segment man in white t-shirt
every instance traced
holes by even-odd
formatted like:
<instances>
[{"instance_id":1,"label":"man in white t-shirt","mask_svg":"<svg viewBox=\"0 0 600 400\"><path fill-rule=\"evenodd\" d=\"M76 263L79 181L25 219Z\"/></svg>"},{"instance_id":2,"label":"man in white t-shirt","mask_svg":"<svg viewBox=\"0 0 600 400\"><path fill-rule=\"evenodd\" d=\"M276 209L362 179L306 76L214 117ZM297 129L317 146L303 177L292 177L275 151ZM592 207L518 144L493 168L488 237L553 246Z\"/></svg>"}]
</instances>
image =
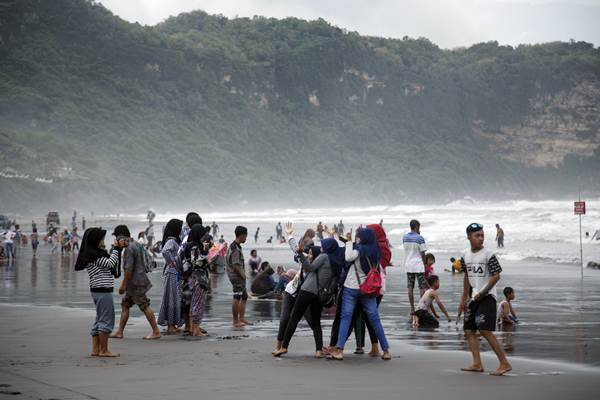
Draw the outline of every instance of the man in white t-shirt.
<instances>
[{"instance_id":1,"label":"man in white t-shirt","mask_svg":"<svg viewBox=\"0 0 600 400\"><path fill-rule=\"evenodd\" d=\"M415 313L414 298L414 291L415 281L418 282L420 297L422 297L426 288L424 276L425 268L425 254L427 250L424 238L420 234L420 223L416 220L410 220L410 227L411 231L407 233L403 236L403 243L405 255L404 260L404 265L407 275L407 279L408 297L411 308L411 315Z\"/></svg>"},{"instance_id":2,"label":"man in white t-shirt","mask_svg":"<svg viewBox=\"0 0 600 400\"><path fill-rule=\"evenodd\" d=\"M497 296L496 285L499 280L502 269L495 254L483 246L484 240L483 225L476 223L468 225L466 231L470 246L463 254L461 261L464 272L463 292L459 308L465 312L464 319L464 330L473 359L472 365L461 370L471 372L483 372L483 368L480 353L477 331L485 338L499 359L500 365L491 375L499 376L509 372L512 368L508 361L504 352L493 333L496 325L496 302Z\"/></svg>"},{"instance_id":3,"label":"man in white t-shirt","mask_svg":"<svg viewBox=\"0 0 600 400\"><path fill-rule=\"evenodd\" d=\"M13 239L16 235L14 231L10 228L3 233L3 243L5 252L5 256L8 258L13 258L14 260L15 251Z\"/></svg>"}]
</instances>

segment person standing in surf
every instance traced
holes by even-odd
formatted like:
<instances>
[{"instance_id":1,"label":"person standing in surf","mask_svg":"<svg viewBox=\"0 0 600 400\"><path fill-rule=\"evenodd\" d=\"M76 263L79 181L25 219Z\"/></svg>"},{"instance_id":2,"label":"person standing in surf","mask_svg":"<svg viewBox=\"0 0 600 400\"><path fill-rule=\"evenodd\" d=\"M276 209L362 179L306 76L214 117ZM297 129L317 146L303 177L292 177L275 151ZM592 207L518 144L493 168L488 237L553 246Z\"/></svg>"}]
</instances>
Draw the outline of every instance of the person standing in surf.
<instances>
[{"instance_id":1,"label":"person standing in surf","mask_svg":"<svg viewBox=\"0 0 600 400\"><path fill-rule=\"evenodd\" d=\"M165 261L165 265L163 269L163 294L157 322L160 326L167 326L166 334L174 334L179 332L179 327L183 325L184 321L182 317L182 291L180 283L180 279L182 268L178 253L181 242L180 236L182 229L183 221L178 219L171 219L166 225L163 233L161 253Z\"/></svg>"},{"instance_id":2,"label":"person standing in surf","mask_svg":"<svg viewBox=\"0 0 600 400\"><path fill-rule=\"evenodd\" d=\"M499 224L496 224L496 232L497 230L496 237L497 245L499 248L503 248L504 246L504 232L502 228L501 228Z\"/></svg>"},{"instance_id":3,"label":"person standing in surf","mask_svg":"<svg viewBox=\"0 0 600 400\"><path fill-rule=\"evenodd\" d=\"M408 297L411 309L411 317L415 312L414 292L415 280L418 284L420 298L424 294L426 286L424 274L425 272L425 255L427 248L424 238L420 235L420 222L416 220L411 220L409 224L411 231L407 233L403 236L403 244L405 252L404 265L407 276L407 281Z\"/></svg>"},{"instance_id":4,"label":"person standing in surf","mask_svg":"<svg viewBox=\"0 0 600 400\"><path fill-rule=\"evenodd\" d=\"M233 291L232 314L234 327L242 327L246 325L251 325L253 324L245 319L245 314L246 304L248 297L246 285L246 278L244 258L241 245L246 242L248 233L247 227L242 226L235 227L235 239L230 245L226 256L227 274L232 285Z\"/></svg>"},{"instance_id":5,"label":"person standing in surf","mask_svg":"<svg viewBox=\"0 0 600 400\"><path fill-rule=\"evenodd\" d=\"M500 376L510 371L512 367L508 361L502 348L493 333L496 326L496 304L497 296L496 285L499 280L502 269L495 254L484 247L484 236L483 225L476 223L472 223L466 229L467 236L471 246L464 252L461 260L464 271L463 291L459 307L464 311L464 330L473 359L472 364L461 371L474 372L483 372L484 368L481 359L477 331L486 340L498 358L500 365L491 375ZM470 299L469 292L473 293Z\"/></svg>"}]
</instances>

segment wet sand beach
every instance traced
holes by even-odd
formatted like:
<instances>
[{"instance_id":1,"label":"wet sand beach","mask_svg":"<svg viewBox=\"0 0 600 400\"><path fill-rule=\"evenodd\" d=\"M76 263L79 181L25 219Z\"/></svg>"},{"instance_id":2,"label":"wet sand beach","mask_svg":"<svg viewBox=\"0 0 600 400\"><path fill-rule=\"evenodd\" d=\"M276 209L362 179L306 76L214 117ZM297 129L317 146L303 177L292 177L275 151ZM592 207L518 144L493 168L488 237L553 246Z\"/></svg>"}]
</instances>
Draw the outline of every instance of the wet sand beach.
<instances>
[{"instance_id":1,"label":"wet sand beach","mask_svg":"<svg viewBox=\"0 0 600 400\"><path fill-rule=\"evenodd\" d=\"M467 352L425 350L393 340L391 344L394 358L389 362L349 354L343 362L312 359L312 338L303 336L293 339L290 354L280 360L270 356L271 338L238 338L254 328L238 330L223 329L215 333L217 340L192 340L177 336L164 337L158 341L145 341L141 339L147 328L144 323L128 326L126 339L109 343L112 350L122 353L118 359L104 359L88 357L90 342L88 326L94 315L92 311L51 307L33 307L0 305L0 394L1 398L69 399L136 399L197 397L225 399L258 398L266 400L284 398L428 398L461 399L467 398L504 399L509 397L551 399L596 399L600 369L565 363L558 363L512 358L514 370L509 376L498 378L482 374L463 373L458 370L470 361ZM493 355L485 354L483 360L488 370L497 366ZM11 397L8 392L20 393Z\"/></svg>"}]
</instances>

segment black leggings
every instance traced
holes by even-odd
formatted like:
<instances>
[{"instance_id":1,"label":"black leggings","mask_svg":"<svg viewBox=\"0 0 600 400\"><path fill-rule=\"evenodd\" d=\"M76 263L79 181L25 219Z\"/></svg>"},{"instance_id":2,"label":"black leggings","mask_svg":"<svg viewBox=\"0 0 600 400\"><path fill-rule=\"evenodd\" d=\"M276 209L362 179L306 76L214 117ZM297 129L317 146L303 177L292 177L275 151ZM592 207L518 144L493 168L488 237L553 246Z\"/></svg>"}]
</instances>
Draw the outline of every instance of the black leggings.
<instances>
[{"instance_id":1,"label":"black leggings","mask_svg":"<svg viewBox=\"0 0 600 400\"><path fill-rule=\"evenodd\" d=\"M297 299L287 292L284 292L281 313L280 317L280 321L278 333L277 340L281 342L283 341L285 332L293 309ZM309 310L304 313L304 317L312 330L313 326Z\"/></svg>"},{"instance_id":2,"label":"black leggings","mask_svg":"<svg viewBox=\"0 0 600 400\"><path fill-rule=\"evenodd\" d=\"M323 345L321 323L320 323L322 308L318 296L309 292L300 290L297 296L284 335L282 347L287 349L292 337L296 330L297 326L303 315L308 310L310 310L310 315L316 351L322 350Z\"/></svg>"}]
</instances>

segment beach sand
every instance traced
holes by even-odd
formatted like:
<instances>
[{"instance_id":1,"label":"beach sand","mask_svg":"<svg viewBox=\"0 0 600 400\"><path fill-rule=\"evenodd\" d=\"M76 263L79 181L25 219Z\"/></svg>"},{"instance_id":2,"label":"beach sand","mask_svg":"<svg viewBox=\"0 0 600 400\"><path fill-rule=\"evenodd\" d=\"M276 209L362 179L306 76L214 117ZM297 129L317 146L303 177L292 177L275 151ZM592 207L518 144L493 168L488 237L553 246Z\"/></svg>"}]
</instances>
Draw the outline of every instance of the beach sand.
<instances>
[{"instance_id":1,"label":"beach sand","mask_svg":"<svg viewBox=\"0 0 600 400\"><path fill-rule=\"evenodd\" d=\"M270 356L273 340L268 338L246 338L243 330L223 328L209 339L193 340L177 336L166 336L157 341L145 341L140 338L149 330L145 321L136 319L127 329L125 340L111 340L110 349L121 353L121 358L105 359L88 357L91 342L88 330L94 316L93 311L58 307L43 307L0 305L0 398L71 399L144 399L167 398L255 399L302 398L360 399L364 398L481 399L533 398L540 399L596 399L600 369L576 364L509 358L515 370L508 376L499 378L483 374L462 373L458 369L469 364L470 354L458 351L427 350L397 341L391 343L394 359L390 362L348 354L343 362L312 359L313 342L310 336L294 337L289 354L280 360ZM485 353L482 360L489 371L498 364L493 354Z\"/></svg>"}]
</instances>

